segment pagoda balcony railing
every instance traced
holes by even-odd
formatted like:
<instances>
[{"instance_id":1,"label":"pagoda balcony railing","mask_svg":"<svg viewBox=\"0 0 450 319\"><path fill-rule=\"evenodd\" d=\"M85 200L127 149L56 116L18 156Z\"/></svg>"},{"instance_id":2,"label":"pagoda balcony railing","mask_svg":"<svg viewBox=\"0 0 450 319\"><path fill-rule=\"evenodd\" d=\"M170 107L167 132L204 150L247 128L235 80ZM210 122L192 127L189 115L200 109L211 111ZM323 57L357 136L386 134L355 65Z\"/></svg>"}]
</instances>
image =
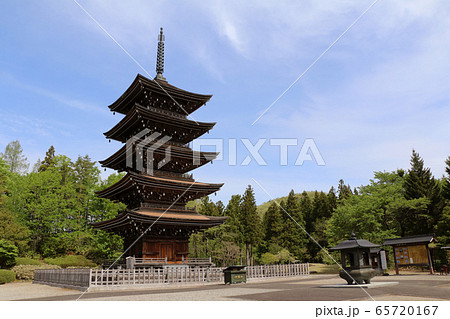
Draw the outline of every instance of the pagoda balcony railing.
<instances>
[{"instance_id":1,"label":"pagoda balcony railing","mask_svg":"<svg viewBox=\"0 0 450 319\"><path fill-rule=\"evenodd\" d=\"M194 180L193 175L194 174L183 173L185 174L180 173L165 171L157 170L153 170L153 175L157 176L170 177L177 179L193 181Z\"/></svg>"},{"instance_id":2,"label":"pagoda balcony railing","mask_svg":"<svg viewBox=\"0 0 450 319\"><path fill-rule=\"evenodd\" d=\"M142 202L140 206L143 208L147 208L162 209L166 209L171 205L169 204L165 204L167 205L162 204L158 204ZM186 207L182 205L178 206L174 205L172 205L172 209L176 209L180 210L196 212L196 208L195 207L189 208L191 207Z\"/></svg>"},{"instance_id":3,"label":"pagoda balcony railing","mask_svg":"<svg viewBox=\"0 0 450 319\"><path fill-rule=\"evenodd\" d=\"M182 119L186 119L187 117L187 115L185 115L170 111L157 108L156 108L152 106L148 105L149 106L146 106L148 110L158 113L168 115L174 117L180 118Z\"/></svg>"},{"instance_id":4,"label":"pagoda balcony railing","mask_svg":"<svg viewBox=\"0 0 450 319\"><path fill-rule=\"evenodd\" d=\"M173 146L185 148L191 150L190 144L183 144L178 142L170 141L170 140L165 143L165 144L169 145L173 145Z\"/></svg>"}]
</instances>

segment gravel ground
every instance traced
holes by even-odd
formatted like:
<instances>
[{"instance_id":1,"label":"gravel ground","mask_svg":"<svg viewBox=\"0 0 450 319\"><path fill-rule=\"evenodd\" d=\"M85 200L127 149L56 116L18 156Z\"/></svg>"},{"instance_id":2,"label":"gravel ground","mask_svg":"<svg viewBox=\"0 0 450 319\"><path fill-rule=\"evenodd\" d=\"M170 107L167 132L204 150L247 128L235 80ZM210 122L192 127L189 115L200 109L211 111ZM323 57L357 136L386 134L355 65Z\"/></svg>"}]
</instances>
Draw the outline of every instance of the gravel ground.
<instances>
[{"instance_id":1,"label":"gravel ground","mask_svg":"<svg viewBox=\"0 0 450 319\"><path fill-rule=\"evenodd\" d=\"M339 284L343 281L336 275L312 275L307 277L287 278L275 278L267 280L251 280L246 284L228 285L213 283L206 285L184 286L175 287L171 286L149 288L94 291L85 293L80 300L119 300L132 301L136 300L161 301L182 301L259 300L265 301L272 300L372 300L362 289L320 288L320 286L331 284ZM424 274L414 275L407 275L374 277L373 282L399 282L398 285L371 289L367 291L375 300L410 301L422 300L426 301L435 300L450 300L450 276L428 275ZM18 282L0 285L0 300L76 300L83 293L79 291L36 284Z\"/></svg>"},{"instance_id":2,"label":"gravel ground","mask_svg":"<svg viewBox=\"0 0 450 319\"><path fill-rule=\"evenodd\" d=\"M4 301L11 300L31 299L32 298L49 297L56 296L73 295L76 291L74 290L43 285L37 284L33 284L30 282L15 282L1 285L0 286L0 300Z\"/></svg>"}]
</instances>

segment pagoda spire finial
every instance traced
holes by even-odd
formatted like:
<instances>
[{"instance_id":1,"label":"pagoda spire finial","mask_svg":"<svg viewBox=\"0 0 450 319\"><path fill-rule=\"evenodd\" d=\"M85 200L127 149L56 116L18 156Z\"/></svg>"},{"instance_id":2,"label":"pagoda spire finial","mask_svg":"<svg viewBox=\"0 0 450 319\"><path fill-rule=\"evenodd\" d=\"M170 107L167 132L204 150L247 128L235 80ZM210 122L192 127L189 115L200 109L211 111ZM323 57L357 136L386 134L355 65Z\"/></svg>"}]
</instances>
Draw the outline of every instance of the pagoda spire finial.
<instances>
[{"instance_id":1,"label":"pagoda spire finial","mask_svg":"<svg viewBox=\"0 0 450 319\"><path fill-rule=\"evenodd\" d=\"M161 27L159 36L158 37L157 57L156 66L156 71L157 75L156 75L155 79L160 80L166 81L167 80L163 77L164 67L164 43L165 37L163 33L163 28Z\"/></svg>"}]
</instances>

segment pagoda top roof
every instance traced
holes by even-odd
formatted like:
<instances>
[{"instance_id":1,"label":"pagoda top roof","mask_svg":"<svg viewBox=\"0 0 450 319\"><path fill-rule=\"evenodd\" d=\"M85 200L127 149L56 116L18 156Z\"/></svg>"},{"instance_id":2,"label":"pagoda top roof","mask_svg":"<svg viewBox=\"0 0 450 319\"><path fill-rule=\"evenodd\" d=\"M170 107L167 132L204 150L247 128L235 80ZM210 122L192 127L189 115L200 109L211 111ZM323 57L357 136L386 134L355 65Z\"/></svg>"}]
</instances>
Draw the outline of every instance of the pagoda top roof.
<instances>
[{"instance_id":1,"label":"pagoda top roof","mask_svg":"<svg viewBox=\"0 0 450 319\"><path fill-rule=\"evenodd\" d=\"M148 224L183 226L210 227L220 225L224 223L227 217L219 217L202 215L196 212L184 210L171 210L143 208L132 210L126 210L114 218L109 220L91 224L96 228L106 230L112 230L116 228L126 227L130 225L133 221Z\"/></svg>"},{"instance_id":2,"label":"pagoda top roof","mask_svg":"<svg viewBox=\"0 0 450 319\"><path fill-rule=\"evenodd\" d=\"M150 79L138 73L137 76L129 87L115 102L108 106L110 110L118 113L125 114L133 107L139 97L145 92L150 98L154 95L160 97L166 97L168 102L177 104L177 112L184 115L190 114L209 101L212 95L199 94L183 90L174 86L163 80L157 79Z\"/></svg>"},{"instance_id":3,"label":"pagoda top roof","mask_svg":"<svg viewBox=\"0 0 450 319\"><path fill-rule=\"evenodd\" d=\"M138 104L135 104L123 119L111 129L103 134L108 138L122 142L126 142L127 139L136 134L142 131L142 120L150 121L151 123L161 125L160 129L161 131L166 130L166 134L172 137L174 141L177 141L183 143L188 143L194 139L202 135L213 128L216 123L197 122L183 118L175 117L150 110ZM182 129L190 131L190 134L183 134ZM150 129L154 132L157 130Z\"/></svg>"}]
</instances>

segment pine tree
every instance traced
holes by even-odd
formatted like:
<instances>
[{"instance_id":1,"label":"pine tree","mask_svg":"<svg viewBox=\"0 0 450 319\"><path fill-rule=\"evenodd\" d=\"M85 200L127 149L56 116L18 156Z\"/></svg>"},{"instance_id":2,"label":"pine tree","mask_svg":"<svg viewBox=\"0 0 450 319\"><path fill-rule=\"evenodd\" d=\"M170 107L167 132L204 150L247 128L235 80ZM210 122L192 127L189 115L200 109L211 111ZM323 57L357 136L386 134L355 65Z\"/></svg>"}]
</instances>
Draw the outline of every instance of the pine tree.
<instances>
[{"instance_id":1,"label":"pine tree","mask_svg":"<svg viewBox=\"0 0 450 319\"><path fill-rule=\"evenodd\" d=\"M328 197L329 207L331 211L331 214L337 207L337 199L335 190L333 186L332 186L329 191L327 197Z\"/></svg>"},{"instance_id":2,"label":"pine tree","mask_svg":"<svg viewBox=\"0 0 450 319\"><path fill-rule=\"evenodd\" d=\"M445 170L446 174L443 181L443 196L449 203L450 205L450 155L445 162L446 166Z\"/></svg>"},{"instance_id":3,"label":"pine tree","mask_svg":"<svg viewBox=\"0 0 450 319\"><path fill-rule=\"evenodd\" d=\"M404 180L404 188L405 198L408 200L423 198L427 198L429 200L429 204L427 208L429 218L427 224L422 226L423 232L432 232L442 214L443 202L441 197L439 184L432 175L430 168L424 168L424 161L417 152L413 149L410 162L411 166Z\"/></svg>"},{"instance_id":4,"label":"pine tree","mask_svg":"<svg viewBox=\"0 0 450 319\"><path fill-rule=\"evenodd\" d=\"M250 184L248 186L242 198L242 201L240 207L241 222L243 231L243 241L246 247L247 265L252 265L253 257L253 246L259 244L262 238L262 224L261 219L257 212L256 202L255 201L254 192Z\"/></svg>"},{"instance_id":5,"label":"pine tree","mask_svg":"<svg viewBox=\"0 0 450 319\"><path fill-rule=\"evenodd\" d=\"M411 158L410 162L411 166L405 179L404 187L406 199L416 199L422 197L430 197L434 187L436 186L436 182L432 175L430 168L424 168L424 161L417 152L413 149Z\"/></svg>"},{"instance_id":6,"label":"pine tree","mask_svg":"<svg viewBox=\"0 0 450 319\"><path fill-rule=\"evenodd\" d=\"M40 168L39 166L38 172L42 172L46 170L47 168L55 166L55 149L52 145L46 153L46 155L44 159L41 163Z\"/></svg>"},{"instance_id":7,"label":"pine tree","mask_svg":"<svg viewBox=\"0 0 450 319\"><path fill-rule=\"evenodd\" d=\"M312 226L315 218L314 215L313 210L312 203L308 194L305 190L301 195L300 197L299 208L301 212L302 216L304 216L305 226L306 231L308 232L312 231Z\"/></svg>"},{"instance_id":8,"label":"pine tree","mask_svg":"<svg viewBox=\"0 0 450 319\"><path fill-rule=\"evenodd\" d=\"M342 179L339 181L338 190L338 198L339 202L341 202L352 195L352 192L350 186L344 184L344 182Z\"/></svg>"},{"instance_id":9,"label":"pine tree","mask_svg":"<svg viewBox=\"0 0 450 319\"><path fill-rule=\"evenodd\" d=\"M280 205L282 209L281 211L283 218L283 229L281 237L281 243L282 247L287 249L291 253L298 259L302 259L305 257L306 251L307 234L305 232L305 224L304 217L301 212L293 190L292 189L286 200L281 203Z\"/></svg>"},{"instance_id":10,"label":"pine tree","mask_svg":"<svg viewBox=\"0 0 450 319\"><path fill-rule=\"evenodd\" d=\"M270 244L280 245L280 238L283 227L282 217L281 214L280 209L276 203L272 202L265 214L263 219L264 233L264 240L266 243L266 247Z\"/></svg>"}]
</instances>

